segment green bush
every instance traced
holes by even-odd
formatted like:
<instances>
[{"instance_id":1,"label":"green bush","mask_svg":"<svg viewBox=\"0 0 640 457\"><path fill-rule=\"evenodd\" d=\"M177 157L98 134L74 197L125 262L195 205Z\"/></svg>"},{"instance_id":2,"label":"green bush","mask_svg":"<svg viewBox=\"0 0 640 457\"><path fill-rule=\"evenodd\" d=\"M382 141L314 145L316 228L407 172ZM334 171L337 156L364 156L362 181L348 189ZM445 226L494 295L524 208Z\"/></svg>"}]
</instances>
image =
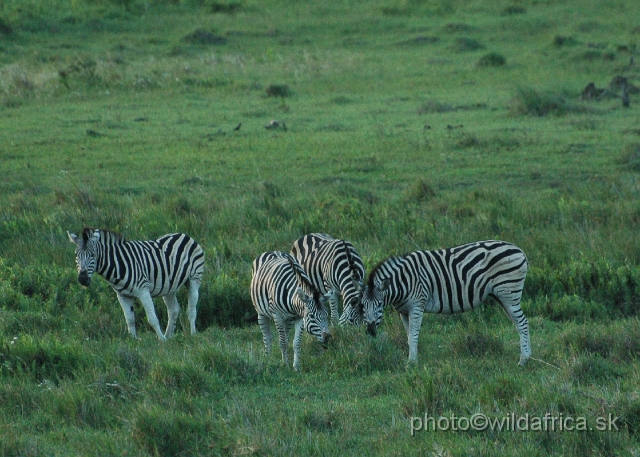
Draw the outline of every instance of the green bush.
<instances>
[{"instance_id":1,"label":"green bush","mask_svg":"<svg viewBox=\"0 0 640 457\"><path fill-rule=\"evenodd\" d=\"M527 279L525 289L530 296L549 297L546 313L560 319L572 317L588 318L609 316L634 316L638 314L639 309L637 305L640 294L640 269L634 266L626 265L616 267L606 260L588 261L574 260L563 269L553 269L549 268L541 269L532 267ZM555 300L559 300L557 311ZM602 307L606 307L606 312Z\"/></svg>"}]
</instances>

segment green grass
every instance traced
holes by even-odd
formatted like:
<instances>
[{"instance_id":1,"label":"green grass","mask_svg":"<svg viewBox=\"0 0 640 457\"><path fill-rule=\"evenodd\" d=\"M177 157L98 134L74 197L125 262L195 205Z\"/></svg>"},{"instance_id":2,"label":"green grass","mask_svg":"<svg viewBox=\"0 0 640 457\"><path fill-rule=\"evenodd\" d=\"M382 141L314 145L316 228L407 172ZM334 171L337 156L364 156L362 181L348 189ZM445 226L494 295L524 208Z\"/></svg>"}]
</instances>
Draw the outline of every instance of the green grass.
<instances>
[{"instance_id":1,"label":"green grass","mask_svg":"<svg viewBox=\"0 0 640 457\"><path fill-rule=\"evenodd\" d=\"M605 89L617 74L640 86L638 59L638 9L633 2L602 3L364 0L355 2L159 1L57 1L1 2L0 8L0 455L503 455L637 455L640 406L638 395L640 252L636 231L640 218L638 94L631 92L631 108L623 108L615 86L597 102L579 99L588 82ZM361 328L337 328L327 351L305 335L299 375L281 364L279 350L263 359L260 329L242 322L252 309L248 292L251 260L266 250L287 250L300 235L318 231L351 240L369 268L390 255L496 237L518 244L527 254L531 266L522 306L530 321L534 360L519 368L517 332L494 303L466 316L424 316L418 365L408 368L406 335L395 313L386 314L378 339L369 339ZM149 327L141 307L135 308L140 340L130 340L114 293L102 279L86 290L78 285L67 231L77 232L84 226L108 227L136 240L184 230L203 244L208 270L201 289L196 337L188 336L186 317L182 315L175 339L160 345ZM444 431L411 433L412 417L435 416L510 415L585 417L593 426L597 417L617 416L619 431ZM287 129L266 129L272 119L286 124ZM163 303L158 301L158 318L167 321Z\"/></svg>"}]
</instances>

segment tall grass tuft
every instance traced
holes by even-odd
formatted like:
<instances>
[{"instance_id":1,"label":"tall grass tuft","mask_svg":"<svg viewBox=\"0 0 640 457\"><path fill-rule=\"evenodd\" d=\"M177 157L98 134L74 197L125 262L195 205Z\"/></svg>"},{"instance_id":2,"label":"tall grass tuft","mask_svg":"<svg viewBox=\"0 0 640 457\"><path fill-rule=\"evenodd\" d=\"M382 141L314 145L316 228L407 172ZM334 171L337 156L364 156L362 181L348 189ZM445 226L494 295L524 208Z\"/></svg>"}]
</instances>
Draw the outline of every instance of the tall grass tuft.
<instances>
[{"instance_id":1,"label":"tall grass tuft","mask_svg":"<svg viewBox=\"0 0 640 457\"><path fill-rule=\"evenodd\" d=\"M489 357L493 355L501 355L504 351L504 347L501 339L487 330L477 325L469 326L464 332L458 333L452 337L450 343L452 350L452 356L461 357Z\"/></svg>"},{"instance_id":2,"label":"tall grass tuft","mask_svg":"<svg viewBox=\"0 0 640 457\"><path fill-rule=\"evenodd\" d=\"M202 415L195 415L177 411L169 411L158 406L139 408L135 413L131 422L131 433L133 440L150 454L165 457L180 455L191 455L222 454L231 444L225 434L224 424L213 418Z\"/></svg>"},{"instance_id":3,"label":"tall grass tuft","mask_svg":"<svg viewBox=\"0 0 640 457\"><path fill-rule=\"evenodd\" d=\"M168 389L178 391L193 396L216 396L222 393L222 384L218 377L209 375L201 369L201 367L189 364L170 362L156 363L149 373L150 378L158 385L163 386Z\"/></svg>"},{"instance_id":4,"label":"tall grass tuft","mask_svg":"<svg viewBox=\"0 0 640 457\"><path fill-rule=\"evenodd\" d=\"M0 373L4 376L22 376L26 375L38 382L46 381L58 382L64 379L73 379L76 375L77 370L87 364L77 344L60 342L57 338L51 336L41 339L35 339L27 335L21 335L10 343L3 343L3 348L0 354Z\"/></svg>"},{"instance_id":5,"label":"tall grass tuft","mask_svg":"<svg viewBox=\"0 0 640 457\"><path fill-rule=\"evenodd\" d=\"M640 171L640 143L632 143L626 145L621 153L616 160L617 163L621 165L625 169L633 170L637 172Z\"/></svg>"}]
</instances>

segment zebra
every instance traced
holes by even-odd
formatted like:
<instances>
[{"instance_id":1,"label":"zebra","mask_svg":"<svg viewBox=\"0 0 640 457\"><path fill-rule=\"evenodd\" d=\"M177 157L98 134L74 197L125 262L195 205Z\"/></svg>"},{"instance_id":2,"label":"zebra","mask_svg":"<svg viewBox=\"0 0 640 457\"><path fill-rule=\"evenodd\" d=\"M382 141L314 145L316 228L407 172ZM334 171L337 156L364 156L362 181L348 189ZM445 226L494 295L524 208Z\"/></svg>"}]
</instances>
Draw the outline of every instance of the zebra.
<instances>
[{"instance_id":1,"label":"zebra","mask_svg":"<svg viewBox=\"0 0 640 457\"><path fill-rule=\"evenodd\" d=\"M78 273L78 281L82 286L89 287L94 273L101 275L115 291L124 314L129 333L137 339L133 306L135 298L139 299L145 310L149 324L155 331L159 339L163 341L172 336L175 329L180 308L175 294L181 286L186 284L188 294L188 316L192 335L196 333L195 323L199 293L204 267L204 252L198 243L187 235L179 233L165 235L155 240L145 241L126 241L122 235L105 229L84 228L80 237L72 233L67 232L69 238L76 246L76 261ZM162 333L154 308L153 297L163 297L167 308L168 320L166 331Z\"/></svg>"},{"instance_id":2,"label":"zebra","mask_svg":"<svg viewBox=\"0 0 640 457\"><path fill-rule=\"evenodd\" d=\"M351 243L347 241L336 239L326 234L313 233L302 236L295 241L290 252L295 257L305 270L314 286L329 299L332 323L359 325L365 322L362 314L361 299L364 283L365 270L362 259ZM340 317L338 309L338 295L343 296L343 313Z\"/></svg>"},{"instance_id":3,"label":"zebra","mask_svg":"<svg viewBox=\"0 0 640 457\"><path fill-rule=\"evenodd\" d=\"M521 249L514 245L503 241L487 240L467 244L447 249L431 251L416 251L404 256L387 258L371 271L363 296L363 307L368 333L375 337L377 326L381 323L384 305L392 305L399 313L407 335L409 348L409 362L416 362L418 338L424 312L450 314L469 311L480 305L489 295L498 301L514 324L519 334L521 355L519 365L524 366L531 356L528 321L522 311L520 302L528 266L527 258Z\"/></svg>"},{"instance_id":4,"label":"zebra","mask_svg":"<svg viewBox=\"0 0 640 457\"><path fill-rule=\"evenodd\" d=\"M255 259L252 265L252 277L250 291L252 302L258 315L258 323L262 332L266 356L270 355L272 339L270 320L273 320L278 332L283 365L288 363L288 333L293 322L295 332L293 346L294 354L293 367L295 371L300 371L300 354L303 327L325 345L331 337L328 327L328 314L324 304L324 299L311 283L307 275L299 264L289 253L272 251L263 253Z\"/></svg>"}]
</instances>

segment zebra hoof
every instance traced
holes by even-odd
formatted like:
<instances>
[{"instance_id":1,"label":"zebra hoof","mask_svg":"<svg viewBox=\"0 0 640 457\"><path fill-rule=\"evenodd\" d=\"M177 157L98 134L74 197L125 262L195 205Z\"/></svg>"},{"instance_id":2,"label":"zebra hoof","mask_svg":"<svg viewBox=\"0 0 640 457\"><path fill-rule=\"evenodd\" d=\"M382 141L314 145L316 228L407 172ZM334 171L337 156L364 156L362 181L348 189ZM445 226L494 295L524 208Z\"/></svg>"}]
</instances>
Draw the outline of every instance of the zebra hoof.
<instances>
[{"instance_id":1,"label":"zebra hoof","mask_svg":"<svg viewBox=\"0 0 640 457\"><path fill-rule=\"evenodd\" d=\"M519 361L518 365L522 367L525 366L530 359L530 358L528 355L527 357L521 356Z\"/></svg>"}]
</instances>

